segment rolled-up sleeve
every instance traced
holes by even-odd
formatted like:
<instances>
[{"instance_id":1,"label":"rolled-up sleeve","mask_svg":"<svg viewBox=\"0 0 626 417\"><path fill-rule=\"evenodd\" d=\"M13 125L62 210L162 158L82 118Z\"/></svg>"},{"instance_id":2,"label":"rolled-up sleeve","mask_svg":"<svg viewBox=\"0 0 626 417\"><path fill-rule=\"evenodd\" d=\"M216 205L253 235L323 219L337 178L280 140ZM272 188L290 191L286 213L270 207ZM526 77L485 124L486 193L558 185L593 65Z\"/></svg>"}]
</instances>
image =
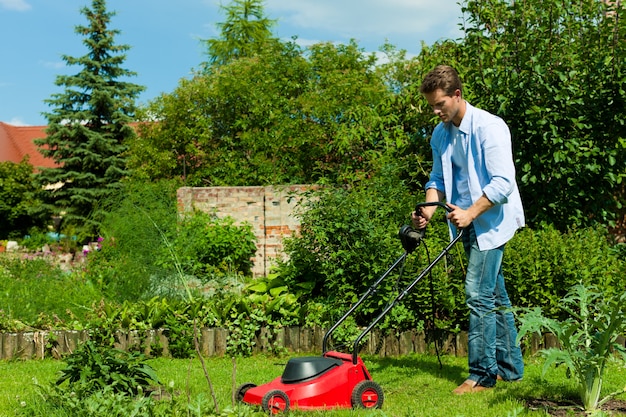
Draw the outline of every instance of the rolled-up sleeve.
<instances>
[{"instance_id":1,"label":"rolled-up sleeve","mask_svg":"<svg viewBox=\"0 0 626 417\"><path fill-rule=\"evenodd\" d=\"M508 202L508 198L515 189L515 169L511 154L511 141L509 129L501 119L493 118L491 122L483 128L480 128L484 131L479 135L483 152L483 163L484 171L479 169L477 172L482 178L479 179L480 183L484 185L482 191L487 198L494 204L504 204Z\"/></svg>"}]
</instances>

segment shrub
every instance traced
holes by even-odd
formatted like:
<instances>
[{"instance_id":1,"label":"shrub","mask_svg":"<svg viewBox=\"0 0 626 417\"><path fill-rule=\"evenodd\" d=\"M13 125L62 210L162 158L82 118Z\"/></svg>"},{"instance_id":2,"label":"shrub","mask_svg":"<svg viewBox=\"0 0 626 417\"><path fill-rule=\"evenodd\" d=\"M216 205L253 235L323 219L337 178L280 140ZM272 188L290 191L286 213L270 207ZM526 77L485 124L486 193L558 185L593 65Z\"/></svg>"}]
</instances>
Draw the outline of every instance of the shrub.
<instances>
[{"instance_id":1,"label":"shrub","mask_svg":"<svg viewBox=\"0 0 626 417\"><path fill-rule=\"evenodd\" d=\"M386 269L402 251L396 234L400 225L409 221L408 215L420 197L411 195L394 176L393 168L389 167L387 172L364 183L348 188L323 188L311 194L298 214L301 221L301 234L285 240L289 261L280 267L280 273L295 294L300 287L311 288L310 296L302 311L311 310L320 324L333 323ZM626 285L626 265L621 251L611 244L606 232L600 228L573 230L563 233L548 224L535 229L523 228L506 246L503 268L511 300L515 306L542 306L549 317L558 317L560 301L572 285L579 281L597 286L607 294L615 294ZM460 243L432 269L432 277L426 276L403 301L406 308L384 322L381 326L401 330L412 328L442 328L454 331L466 328L468 312L465 303L464 282L466 258ZM450 241L442 209L428 227L423 245L407 258L402 277L392 274L364 308L364 313L355 312L358 326L368 323L374 314L381 311L389 299L411 282ZM318 311L320 305L326 306L323 312Z\"/></svg>"},{"instance_id":2,"label":"shrub","mask_svg":"<svg viewBox=\"0 0 626 417\"><path fill-rule=\"evenodd\" d=\"M249 223L237 225L232 217L219 218L215 215L196 210L192 213L184 217L181 222L173 244L178 258L186 274L194 276L206 281L215 275L223 275L229 273L250 275L252 264L251 259L256 251L256 238Z\"/></svg>"},{"instance_id":3,"label":"shrub","mask_svg":"<svg viewBox=\"0 0 626 417\"><path fill-rule=\"evenodd\" d=\"M552 226L546 225L538 229L525 228L519 232L507 246L504 258L504 268L508 291L513 305L520 307L540 306L548 317L563 318L562 299L575 284L592 285L596 286L608 296L621 293L626 284L626 265L619 257L619 253L613 249L606 231L599 227L576 230L561 233Z\"/></svg>"},{"instance_id":4,"label":"shrub","mask_svg":"<svg viewBox=\"0 0 626 417\"><path fill-rule=\"evenodd\" d=\"M325 187L311 192L298 213L301 225L300 235L285 239L284 246L290 260L279 267L279 272L293 293L303 288L309 289L309 296L324 303L333 314L346 310L393 262L403 252L397 236L400 226L407 223L416 199L398 179L394 167L390 165L385 172L369 181L344 188ZM363 309L358 315L357 323L361 323L371 317L384 303L394 286L390 279Z\"/></svg>"},{"instance_id":5,"label":"shrub","mask_svg":"<svg viewBox=\"0 0 626 417\"><path fill-rule=\"evenodd\" d=\"M103 390L108 387L112 392L131 396L135 396L143 392L147 392L150 387L159 382L156 372L145 361L144 355L134 352L125 352L109 347L98 345L91 341L85 341L76 351L66 358L66 365L55 384L60 385L67 381L68 385L67 389L82 398Z\"/></svg>"}]
</instances>

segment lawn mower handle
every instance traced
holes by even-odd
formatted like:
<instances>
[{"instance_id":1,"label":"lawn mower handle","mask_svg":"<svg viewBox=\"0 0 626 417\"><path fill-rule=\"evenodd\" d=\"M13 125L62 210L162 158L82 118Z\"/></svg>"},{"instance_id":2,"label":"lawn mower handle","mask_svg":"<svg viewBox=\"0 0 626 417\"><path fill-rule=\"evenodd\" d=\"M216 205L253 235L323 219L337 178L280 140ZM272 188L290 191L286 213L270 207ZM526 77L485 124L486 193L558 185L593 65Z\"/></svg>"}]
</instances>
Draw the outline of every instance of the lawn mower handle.
<instances>
[{"instance_id":1,"label":"lawn mower handle","mask_svg":"<svg viewBox=\"0 0 626 417\"><path fill-rule=\"evenodd\" d=\"M428 274L436 264L450 252L452 248L462 237L464 229L460 229L454 238L426 268L402 291L389 303L386 307L355 340L352 351L353 359L353 363L357 364L357 360L359 345L362 339L386 316L388 312L398 304L404 297L410 293L420 280ZM439 205L443 203L436 203L428 205ZM406 251L403 256L407 256Z\"/></svg>"},{"instance_id":2,"label":"lawn mower handle","mask_svg":"<svg viewBox=\"0 0 626 417\"><path fill-rule=\"evenodd\" d=\"M415 229L408 225L403 225L398 233L403 247L407 253L412 253L419 245L425 237L425 229ZM415 213L420 213L422 207L433 206L438 206L443 208L449 212L454 211L447 205L440 202L425 202L423 203L418 203L415 208Z\"/></svg>"},{"instance_id":3,"label":"lawn mower handle","mask_svg":"<svg viewBox=\"0 0 626 417\"><path fill-rule=\"evenodd\" d=\"M420 203L417 203L415 208L415 212L417 213L419 212L421 207L434 206L442 207L443 208L449 213L453 211L453 210L450 206L445 203L441 202L424 202Z\"/></svg>"}]
</instances>

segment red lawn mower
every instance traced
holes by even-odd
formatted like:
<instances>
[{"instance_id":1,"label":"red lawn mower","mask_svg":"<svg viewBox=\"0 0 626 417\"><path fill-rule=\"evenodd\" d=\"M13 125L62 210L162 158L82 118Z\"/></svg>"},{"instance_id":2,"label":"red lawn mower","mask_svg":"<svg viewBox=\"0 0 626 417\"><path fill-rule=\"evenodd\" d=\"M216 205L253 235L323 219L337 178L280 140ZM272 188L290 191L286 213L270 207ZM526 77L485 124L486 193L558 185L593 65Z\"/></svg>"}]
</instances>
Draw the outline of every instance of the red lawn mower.
<instances>
[{"instance_id":1,"label":"red lawn mower","mask_svg":"<svg viewBox=\"0 0 626 417\"><path fill-rule=\"evenodd\" d=\"M418 231L406 225L399 230L399 237L405 251L394 263L325 334L322 346L322 356L302 357L290 358L281 376L263 385L248 383L241 385L236 392L236 397L239 401L247 404L261 406L263 410L271 414L287 413L291 409L307 410L341 408L380 408L384 400L384 394L379 384L373 381L371 376L362 360L358 355L360 342L398 302L402 300L414 287L450 250L461 237L462 230L435 259L400 293L386 307L356 339L351 354L326 350L330 335L373 293L379 285L395 268L404 263L406 257L416 249L424 237L424 230ZM419 203L416 207L417 213L422 207L437 205L450 211L449 207L442 203Z\"/></svg>"}]
</instances>

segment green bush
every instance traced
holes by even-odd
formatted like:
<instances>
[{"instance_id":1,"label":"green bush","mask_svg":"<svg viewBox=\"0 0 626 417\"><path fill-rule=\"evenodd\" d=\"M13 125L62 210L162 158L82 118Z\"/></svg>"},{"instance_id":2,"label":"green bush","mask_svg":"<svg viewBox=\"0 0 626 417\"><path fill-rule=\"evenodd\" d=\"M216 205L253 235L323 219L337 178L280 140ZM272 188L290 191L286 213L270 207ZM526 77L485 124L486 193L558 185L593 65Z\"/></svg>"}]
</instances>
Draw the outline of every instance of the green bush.
<instances>
[{"instance_id":1,"label":"green bush","mask_svg":"<svg viewBox=\"0 0 626 417\"><path fill-rule=\"evenodd\" d=\"M206 281L215 275L236 274L251 275L252 259L256 251L256 238L250 224L246 223L237 225L232 217L219 218L217 215L195 210L192 214L185 216L182 220L173 241L175 251L185 273Z\"/></svg>"},{"instance_id":2,"label":"green bush","mask_svg":"<svg viewBox=\"0 0 626 417\"><path fill-rule=\"evenodd\" d=\"M155 296L165 296L171 298L190 298L190 286L196 286L193 280L199 280L202 286L217 276L244 274L249 275L252 264L250 260L256 251L255 237L249 224L236 225L231 217L223 218L197 211L180 219L176 204L176 182L161 182L152 184L128 183L120 193L106 203L107 216L102 221L102 250L89 255L88 273L91 280L102 288L109 298L121 302L125 300L149 299Z\"/></svg>"},{"instance_id":3,"label":"green bush","mask_svg":"<svg viewBox=\"0 0 626 417\"><path fill-rule=\"evenodd\" d=\"M417 200L398 179L394 167L390 165L387 170L372 180L346 188L324 187L311 192L298 214L301 224L300 234L283 241L290 261L280 266L279 271L292 291L307 287L312 298L322 301L328 308L328 312L333 316L339 315L365 291L403 252L397 236L400 226L409 222L409 216ZM356 322L361 323L375 313L386 301L388 293L393 289L393 283L391 278L364 308Z\"/></svg>"},{"instance_id":4,"label":"green bush","mask_svg":"<svg viewBox=\"0 0 626 417\"><path fill-rule=\"evenodd\" d=\"M397 235L399 225L408 221L408 215L418 200L417 196L411 197L390 172L368 182L349 188L324 188L311 195L301 213L301 234L285 241L290 261L281 267L280 272L293 292L297 292L298 286L312 287L311 296L303 308L309 320L313 317L319 324L326 325L337 320L362 293L378 278L402 251ZM611 245L607 232L600 228L593 228L560 232L549 224L536 229L524 228L507 244L503 267L508 290L515 307L541 306L549 316L558 317L560 301L572 285L581 281L586 285L595 285L607 294L621 294L626 283L626 268L620 248ZM398 312L392 311L381 327L399 330L410 328L461 330L466 328L468 312L465 303L464 282L466 258L460 243L432 269L432 276L426 276L403 301L405 308ZM407 258L402 277L392 274L360 312L355 312L358 325L363 325L384 308L388 301L411 282L450 241L442 209L438 211L422 245Z\"/></svg>"},{"instance_id":5,"label":"green bush","mask_svg":"<svg viewBox=\"0 0 626 417\"><path fill-rule=\"evenodd\" d=\"M2 221L0 225L0 239L13 238L21 238L33 227L42 228L50 218L50 214L37 196L38 188L32 179L33 173L33 167L26 158L18 164L11 162L0 162L0 217Z\"/></svg>"},{"instance_id":6,"label":"green bush","mask_svg":"<svg viewBox=\"0 0 626 417\"><path fill-rule=\"evenodd\" d=\"M621 294L626 286L626 265L610 242L610 238L604 229L599 227L568 231L563 234L548 224L536 230L528 228L522 229L506 247L504 261L504 268L508 291L513 304L518 307L541 307L548 317L563 319L561 301L574 285L580 283L586 286L596 286L600 291L608 296Z\"/></svg>"},{"instance_id":7,"label":"green bush","mask_svg":"<svg viewBox=\"0 0 626 417\"><path fill-rule=\"evenodd\" d=\"M147 391L151 387L160 383L155 371L145 361L145 357L141 354L133 352L125 352L112 348L98 345L90 340L80 345L78 349L66 358L66 365L55 384L60 385L67 381L67 392L73 392L81 398L103 390L108 387L115 393L121 393L125 395L134 396Z\"/></svg>"},{"instance_id":8,"label":"green bush","mask_svg":"<svg viewBox=\"0 0 626 417\"><path fill-rule=\"evenodd\" d=\"M173 402L158 402L149 395L156 389L161 390L159 381L155 371L140 354L123 352L109 347L100 346L90 340L80 346L76 351L66 358L66 365L56 382L46 385L37 385L41 401L34 401L25 405L16 415L41 416L83 416L87 417L124 416L160 416L171 415L176 408Z\"/></svg>"}]
</instances>

